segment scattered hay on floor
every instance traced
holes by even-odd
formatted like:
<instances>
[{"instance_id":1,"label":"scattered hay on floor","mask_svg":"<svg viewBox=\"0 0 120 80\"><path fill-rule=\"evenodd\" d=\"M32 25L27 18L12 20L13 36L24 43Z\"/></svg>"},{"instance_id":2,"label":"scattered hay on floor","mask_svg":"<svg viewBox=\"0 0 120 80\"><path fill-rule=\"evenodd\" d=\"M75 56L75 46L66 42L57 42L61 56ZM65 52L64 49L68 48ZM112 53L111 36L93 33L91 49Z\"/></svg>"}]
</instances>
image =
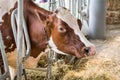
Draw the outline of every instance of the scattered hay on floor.
<instances>
[{"instance_id":1,"label":"scattered hay on floor","mask_svg":"<svg viewBox=\"0 0 120 80\"><path fill-rule=\"evenodd\" d=\"M120 60L118 64L118 60L116 63L114 60L100 57L96 57L98 58L89 59L87 62L83 60L80 60L80 64L70 65L66 65L68 64L63 63L60 65L58 66L56 63L52 68L52 80L119 80L120 78ZM45 75L46 77L46 73L45 72L37 71L28 71L29 80L44 80L46 79Z\"/></svg>"}]
</instances>

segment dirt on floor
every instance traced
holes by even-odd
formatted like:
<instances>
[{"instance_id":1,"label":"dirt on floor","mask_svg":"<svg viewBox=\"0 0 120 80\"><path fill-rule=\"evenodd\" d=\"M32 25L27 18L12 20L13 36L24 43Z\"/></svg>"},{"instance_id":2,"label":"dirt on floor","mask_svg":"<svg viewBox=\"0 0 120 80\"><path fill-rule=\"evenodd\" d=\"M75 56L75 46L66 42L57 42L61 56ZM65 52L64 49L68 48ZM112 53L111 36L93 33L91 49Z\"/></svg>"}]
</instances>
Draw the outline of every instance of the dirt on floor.
<instances>
[{"instance_id":1,"label":"dirt on floor","mask_svg":"<svg viewBox=\"0 0 120 80\"><path fill-rule=\"evenodd\" d=\"M97 49L97 54L93 57L86 58L77 60L76 61L74 64L70 65L66 64L64 61L58 62L58 61L53 64L52 69L52 79L50 80L120 80L120 25L110 25L108 26L107 27L106 40L91 40L95 45ZM46 74L47 73L36 70L31 70L27 69L27 72L28 80L46 80Z\"/></svg>"}]
</instances>

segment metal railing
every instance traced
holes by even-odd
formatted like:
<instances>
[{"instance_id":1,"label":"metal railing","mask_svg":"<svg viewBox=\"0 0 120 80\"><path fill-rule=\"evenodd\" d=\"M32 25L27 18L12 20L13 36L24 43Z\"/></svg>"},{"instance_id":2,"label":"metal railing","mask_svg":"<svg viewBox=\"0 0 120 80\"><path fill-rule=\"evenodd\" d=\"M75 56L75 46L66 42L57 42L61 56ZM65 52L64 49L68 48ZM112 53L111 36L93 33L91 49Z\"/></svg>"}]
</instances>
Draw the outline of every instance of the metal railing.
<instances>
[{"instance_id":1,"label":"metal railing","mask_svg":"<svg viewBox=\"0 0 120 80\"><path fill-rule=\"evenodd\" d=\"M81 18L79 19L84 18L85 18L85 15L88 19L89 11L89 1L91 0L48 0L48 2L46 3L37 3L39 6L51 11L53 11L57 8L61 6L64 7L65 7L70 10L72 14L78 18Z\"/></svg>"}]
</instances>

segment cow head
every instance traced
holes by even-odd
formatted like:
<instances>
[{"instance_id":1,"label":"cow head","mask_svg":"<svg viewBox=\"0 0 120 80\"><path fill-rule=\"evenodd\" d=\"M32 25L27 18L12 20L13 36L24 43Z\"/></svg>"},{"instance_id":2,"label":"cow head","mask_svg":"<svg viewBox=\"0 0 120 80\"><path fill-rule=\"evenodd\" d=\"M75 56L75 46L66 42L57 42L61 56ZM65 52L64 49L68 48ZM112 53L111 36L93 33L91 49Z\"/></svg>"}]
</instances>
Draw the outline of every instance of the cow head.
<instances>
[{"instance_id":1,"label":"cow head","mask_svg":"<svg viewBox=\"0 0 120 80\"><path fill-rule=\"evenodd\" d=\"M47 33L48 31L50 35L49 36L49 44L54 51L58 53L65 54L70 54L75 56L79 58L81 57L92 55L96 54L95 53L95 49L94 45L87 40L81 31L81 29L80 31L82 25L80 20L76 19L70 12L70 11L62 7L61 7L55 11L56 12L51 15L50 14L48 18L47 27L50 29L47 29Z\"/></svg>"}]
</instances>

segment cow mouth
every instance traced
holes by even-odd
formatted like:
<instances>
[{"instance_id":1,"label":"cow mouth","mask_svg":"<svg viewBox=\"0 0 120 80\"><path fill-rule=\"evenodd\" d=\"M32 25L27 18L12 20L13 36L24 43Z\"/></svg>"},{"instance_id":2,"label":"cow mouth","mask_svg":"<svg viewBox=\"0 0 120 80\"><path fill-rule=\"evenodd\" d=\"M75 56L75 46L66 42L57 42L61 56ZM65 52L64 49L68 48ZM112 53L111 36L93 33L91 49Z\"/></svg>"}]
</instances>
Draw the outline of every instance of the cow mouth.
<instances>
[{"instance_id":1,"label":"cow mouth","mask_svg":"<svg viewBox=\"0 0 120 80\"><path fill-rule=\"evenodd\" d=\"M96 51L94 47L84 47L80 50L79 50L74 47L72 49L74 50L74 54L77 58L81 58L91 56L95 55Z\"/></svg>"},{"instance_id":2,"label":"cow mouth","mask_svg":"<svg viewBox=\"0 0 120 80\"><path fill-rule=\"evenodd\" d=\"M77 58L81 58L86 56L86 54L85 56L81 50L81 52L77 49L74 47L72 47L72 49L74 53L74 54Z\"/></svg>"},{"instance_id":3,"label":"cow mouth","mask_svg":"<svg viewBox=\"0 0 120 80\"><path fill-rule=\"evenodd\" d=\"M81 56L79 52L75 50L75 55L77 58L81 58L82 56L82 54Z\"/></svg>"},{"instance_id":4,"label":"cow mouth","mask_svg":"<svg viewBox=\"0 0 120 80\"><path fill-rule=\"evenodd\" d=\"M96 54L96 51L94 46L90 46L92 47L87 47L83 50L85 51L84 55L87 56L92 56Z\"/></svg>"}]
</instances>

